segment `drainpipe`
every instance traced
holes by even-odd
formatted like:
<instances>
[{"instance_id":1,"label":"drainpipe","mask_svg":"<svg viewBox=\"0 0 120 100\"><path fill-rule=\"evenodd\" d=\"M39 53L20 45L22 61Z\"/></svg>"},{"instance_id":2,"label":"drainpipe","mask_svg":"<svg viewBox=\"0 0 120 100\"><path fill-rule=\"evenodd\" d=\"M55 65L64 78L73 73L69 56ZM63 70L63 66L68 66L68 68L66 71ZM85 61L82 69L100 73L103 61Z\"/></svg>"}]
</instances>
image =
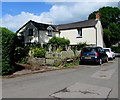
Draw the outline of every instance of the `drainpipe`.
<instances>
[{"instance_id":1,"label":"drainpipe","mask_svg":"<svg viewBox=\"0 0 120 100\"><path fill-rule=\"evenodd\" d=\"M94 27L96 31L96 47L97 45L97 29L98 28Z\"/></svg>"},{"instance_id":2,"label":"drainpipe","mask_svg":"<svg viewBox=\"0 0 120 100\"><path fill-rule=\"evenodd\" d=\"M39 32L39 29L37 29L38 37L38 44L40 44L39 39L40 39L39 34L40 36Z\"/></svg>"},{"instance_id":3,"label":"drainpipe","mask_svg":"<svg viewBox=\"0 0 120 100\"><path fill-rule=\"evenodd\" d=\"M59 32L59 39L60 37L60 30Z\"/></svg>"}]
</instances>

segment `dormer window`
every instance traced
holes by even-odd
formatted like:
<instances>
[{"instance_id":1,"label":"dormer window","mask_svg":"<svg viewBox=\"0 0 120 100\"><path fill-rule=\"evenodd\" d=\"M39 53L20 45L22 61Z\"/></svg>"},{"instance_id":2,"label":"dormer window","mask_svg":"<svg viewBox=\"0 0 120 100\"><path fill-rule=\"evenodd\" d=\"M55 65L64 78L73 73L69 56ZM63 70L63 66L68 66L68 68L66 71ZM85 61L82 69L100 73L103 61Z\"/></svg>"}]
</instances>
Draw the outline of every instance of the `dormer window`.
<instances>
[{"instance_id":1,"label":"dormer window","mask_svg":"<svg viewBox=\"0 0 120 100\"><path fill-rule=\"evenodd\" d=\"M33 29L29 29L28 32L28 36L33 36Z\"/></svg>"},{"instance_id":2,"label":"dormer window","mask_svg":"<svg viewBox=\"0 0 120 100\"><path fill-rule=\"evenodd\" d=\"M82 38L82 28L78 29L76 30L78 30L78 34L77 38Z\"/></svg>"},{"instance_id":3,"label":"dormer window","mask_svg":"<svg viewBox=\"0 0 120 100\"><path fill-rule=\"evenodd\" d=\"M48 36L52 37L52 34L53 30L52 26L50 26L47 28L48 32Z\"/></svg>"},{"instance_id":4,"label":"dormer window","mask_svg":"<svg viewBox=\"0 0 120 100\"><path fill-rule=\"evenodd\" d=\"M48 36L52 37L52 30L48 30Z\"/></svg>"}]
</instances>

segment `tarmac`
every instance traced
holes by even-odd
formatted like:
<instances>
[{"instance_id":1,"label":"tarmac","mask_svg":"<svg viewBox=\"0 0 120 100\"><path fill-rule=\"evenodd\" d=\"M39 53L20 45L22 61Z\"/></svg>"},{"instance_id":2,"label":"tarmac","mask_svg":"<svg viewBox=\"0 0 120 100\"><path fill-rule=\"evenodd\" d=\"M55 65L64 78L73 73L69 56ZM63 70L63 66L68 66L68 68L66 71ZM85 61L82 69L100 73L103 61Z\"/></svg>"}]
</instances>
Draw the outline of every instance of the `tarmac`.
<instances>
[{"instance_id":1,"label":"tarmac","mask_svg":"<svg viewBox=\"0 0 120 100\"><path fill-rule=\"evenodd\" d=\"M51 95L52 97L57 98L82 98L80 97L85 98L105 98L106 99L111 91L112 89L111 88L103 87L95 85L88 84L82 83L76 83L66 88Z\"/></svg>"}]
</instances>

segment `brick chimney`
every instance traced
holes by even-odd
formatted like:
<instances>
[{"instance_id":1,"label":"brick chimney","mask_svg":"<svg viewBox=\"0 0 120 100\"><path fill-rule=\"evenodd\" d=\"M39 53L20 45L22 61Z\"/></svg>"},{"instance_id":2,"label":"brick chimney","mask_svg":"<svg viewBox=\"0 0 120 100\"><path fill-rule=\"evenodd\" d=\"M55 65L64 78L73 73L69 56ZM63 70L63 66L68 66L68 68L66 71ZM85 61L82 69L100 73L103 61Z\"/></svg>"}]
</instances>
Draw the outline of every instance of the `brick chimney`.
<instances>
[{"instance_id":1,"label":"brick chimney","mask_svg":"<svg viewBox=\"0 0 120 100\"><path fill-rule=\"evenodd\" d=\"M100 13L98 11L96 14L96 20L100 20Z\"/></svg>"}]
</instances>

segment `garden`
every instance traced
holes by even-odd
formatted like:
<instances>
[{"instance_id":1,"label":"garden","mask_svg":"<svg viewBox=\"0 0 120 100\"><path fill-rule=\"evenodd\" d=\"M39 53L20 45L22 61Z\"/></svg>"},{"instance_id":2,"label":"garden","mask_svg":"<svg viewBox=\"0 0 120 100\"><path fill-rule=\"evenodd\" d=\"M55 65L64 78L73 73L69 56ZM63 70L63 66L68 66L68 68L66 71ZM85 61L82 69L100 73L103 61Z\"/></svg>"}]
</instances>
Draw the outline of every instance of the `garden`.
<instances>
[{"instance_id":1,"label":"garden","mask_svg":"<svg viewBox=\"0 0 120 100\"><path fill-rule=\"evenodd\" d=\"M53 69L57 69L73 67L74 65L78 65L79 63L79 59L80 49L86 45L86 43L80 43L76 46L68 46L70 45L70 41L68 39L62 38L54 37L49 40L48 44L41 46L41 44L24 45L23 40L16 36L16 34L6 28L0 28L0 33L2 36L2 57L1 62L2 62L1 66L2 65L0 74L3 75L11 75L17 71L26 70L24 69L34 71L44 69L49 69L47 68Z\"/></svg>"}]
</instances>

